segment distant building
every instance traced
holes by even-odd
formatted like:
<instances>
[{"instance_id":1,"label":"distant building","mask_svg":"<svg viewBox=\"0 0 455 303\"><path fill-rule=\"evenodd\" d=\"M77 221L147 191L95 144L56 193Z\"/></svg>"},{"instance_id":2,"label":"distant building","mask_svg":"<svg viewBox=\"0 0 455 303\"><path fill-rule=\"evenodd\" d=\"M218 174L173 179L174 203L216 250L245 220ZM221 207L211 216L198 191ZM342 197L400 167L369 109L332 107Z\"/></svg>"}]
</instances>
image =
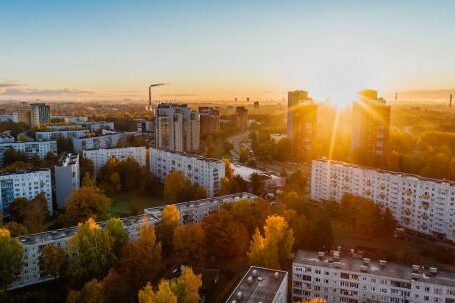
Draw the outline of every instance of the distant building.
<instances>
[{"instance_id":1,"label":"distant building","mask_svg":"<svg viewBox=\"0 0 455 303\"><path fill-rule=\"evenodd\" d=\"M50 106L45 104L46 103L32 103L31 106L31 127L36 126L48 124L51 122L50 117Z\"/></svg>"},{"instance_id":2,"label":"distant building","mask_svg":"<svg viewBox=\"0 0 455 303\"><path fill-rule=\"evenodd\" d=\"M168 150L183 152L198 152L200 143L200 122L199 113L191 111L191 109L185 104L162 103L157 106L155 120L155 147Z\"/></svg>"},{"instance_id":3,"label":"distant building","mask_svg":"<svg viewBox=\"0 0 455 303\"><path fill-rule=\"evenodd\" d=\"M333 201L340 202L344 194L350 194L372 200L384 209L388 207L400 226L425 234L431 235L435 237L455 241L455 221L454 217L455 211L455 182L444 180L431 179L420 176L359 166L341 162L322 160L314 160L312 164L311 183L311 199L317 201Z\"/></svg>"},{"instance_id":4,"label":"distant building","mask_svg":"<svg viewBox=\"0 0 455 303\"><path fill-rule=\"evenodd\" d=\"M84 122L88 122L88 117L84 116L52 116L50 120L55 119L61 120L66 123L71 123Z\"/></svg>"},{"instance_id":5,"label":"distant building","mask_svg":"<svg viewBox=\"0 0 455 303\"><path fill-rule=\"evenodd\" d=\"M254 109L259 109L259 101L254 101Z\"/></svg>"},{"instance_id":6,"label":"distant building","mask_svg":"<svg viewBox=\"0 0 455 303\"><path fill-rule=\"evenodd\" d=\"M18 119L18 113L16 112L14 113L6 113L0 114L0 122L15 122L15 123L19 122Z\"/></svg>"},{"instance_id":7,"label":"distant building","mask_svg":"<svg viewBox=\"0 0 455 303\"><path fill-rule=\"evenodd\" d=\"M236 112L235 119L236 127L237 129L246 130L248 127L248 111L245 107L241 106L237 106L239 107L236 107Z\"/></svg>"},{"instance_id":8,"label":"distant building","mask_svg":"<svg viewBox=\"0 0 455 303\"><path fill-rule=\"evenodd\" d=\"M252 174L256 174L259 175L261 180L262 186L262 190L269 193L273 193L279 187L284 186L285 182L285 178L273 174L267 173L258 169L249 167L238 163L231 163L232 168L234 172L234 175L239 175L243 179L249 183L250 183Z\"/></svg>"},{"instance_id":9,"label":"distant building","mask_svg":"<svg viewBox=\"0 0 455 303\"><path fill-rule=\"evenodd\" d=\"M206 136L206 135L215 133L219 131L220 129L220 120L219 111L217 108L209 107L199 107L200 123L200 136L201 138Z\"/></svg>"},{"instance_id":10,"label":"distant building","mask_svg":"<svg viewBox=\"0 0 455 303\"><path fill-rule=\"evenodd\" d=\"M285 134L270 134L270 140L275 142L276 143L283 139L287 139L287 135Z\"/></svg>"},{"instance_id":11,"label":"distant building","mask_svg":"<svg viewBox=\"0 0 455 303\"><path fill-rule=\"evenodd\" d=\"M29 126L31 126L32 122L32 110L28 107L26 108L19 108L17 113L17 117L19 123L23 123Z\"/></svg>"},{"instance_id":12,"label":"distant building","mask_svg":"<svg viewBox=\"0 0 455 303\"><path fill-rule=\"evenodd\" d=\"M84 129L76 129L74 130L59 130L43 131L39 131L35 132L35 139L38 141L44 141L62 139L68 140L66 139L80 138L86 136L89 131L90 130Z\"/></svg>"},{"instance_id":13,"label":"distant building","mask_svg":"<svg viewBox=\"0 0 455 303\"><path fill-rule=\"evenodd\" d=\"M150 148L150 169L152 173L163 181L172 170L177 170L182 172L192 183L196 183L205 187L208 197L212 197L221 189L221 180L225 175L225 169L224 162L220 160L211 158L206 158L196 155Z\"/></svg>"},{"instance_id":14,"label":"distant building","mask_svg":"<svg viewBox=\"0 0 455 303\"><path fill-rule=\"evenodd\" d=\"M251 266L227 299L225 303L255 303L259 302L266 303L287 303L288 277L288 272L280 270L254 266Z\"/></svg>"},{"instance_id":15,"label":"distant building","mask_svg":"<svg viewBox=\"0 0 455 303\"><path fill-rule=\"evenodd\" d=\"M368 258L359 258L352 255L342 256L339 251L335 251L330 255L326 256L324 252L316 252L299 250L295 255L292 267L292 302L301 302L317 297L324 299L328 303L351 302L401 302L424 303L433 302L444 303L455 302L455 273L451 272L441 271L434 267L425 268L419 265L404 265L381 260L374 262Z\"/></svg>"},{"instance_id":16,"label":"distant building","mask_svg":"<svg viewBox=\"0 0 455 303\"><path fill-rule=\"evenodd\" d=\"M137 119L137 132L143 133L154 132L154 122L151 120L141 119Z\"/></svg>"},{"instance_id":17,"label":"distant building","mask_svg":"<svg viewBox=\"0 0 455 303\"><path fill-rule=\"evenodd\" d=\"M79 122L75 122L75 124L88 129L92 132L93 132L104 129L109 130L115 130L115 127L114 122L98 121L85 121L87 122L81 121L77 121Z\"/></svg>"},{"instance_id":18,"label":"distant building","mask_svg":"<svg viewBox=\"0 0 455 303\"><path fill-rule=\"evenodd\" d=\"M25 141L23 142L10 142L0 143L0 164L3 164L4 154L7 149L13 149L22 152L27 156L28 160L32 160L35 156L42 161L47 155L49 153L57 155L57 141Z\"/></svg>"},{"instance_id":19,"label":"distant building","mask_svg":"<svg viewBox=\"0 0 455 303\"><path fill-rule=\"evenodd\" d=\"M78 138L72 138L73 150L75 152L79 152L83 150L100 149L106 149L113 148L117 146L117 142L121 139L122 135L121 133L114 133L116 132L107 134L95 136L89 136Z\"/></svg>"},{"instance_id":20,"label":"distant building","mask_svg":"<svg viewBox=\"0 0 455 303\"><path fill-rule=\"evenodd\" d=\"M299 162L311 161L314 156L314 150L316 141L317 115L318 106L312 99L308 97L308 92L300 90L288 92L288 101L287 128L288 138L291 143L294 159Z\"/></svg>"},{"instance_id":21,"label":"distant building","mask_svg":"<svg viewBox=\"0 0 455 303\"><path fill-rule=\"evenodd\" d=\"M101 149L91 150L83 150L83 156L93 161L94 164L95 174L105 165L110 157L114 157L120 161L127 158L131 158L137 161L139 165L145 167L146 165L146 147L126 147L122 148Z\"/></svg>"},{"instance_id":22,"label":"distant building","mask_svg":"<svg viewBox=\"0 0 455 303\"><path fill-rule=\"evenodd\" d=\"M13 136L9 134L1 134L0 137L0 143L10 143L15 142L15 140L14 136Z\"/></svg>"},{"instance_id":23,"label":"distant building","mask_svg":"<svg viewBox=\"0 0 455 303\"><path fill-rule=\"evenodd\" d=\"M64 153L60 158L57 163L55 167L56 199L57 197L57 208L62 210L66 208L66 203L68 198L72 192L80 187L80 175L79 154L75 153Z\"/></svg>"},{"instance_id":24,"label":"distant building","mask_svg":"<svg viewBox=\"0 0 455 303\"><path fill-rule=\"evenodd\" d=\"M50 214L53 214L52 195L51 173L50 169L39 169L35 170L23 170L5 173L0 174L0 209L2 213L5 212L8 207L15 198L25 198L29 200L34 199L39 194L43 192L47 200L48 208Z\"/></svg>"},{"instance_id":25,"label":"distant building","mask_svg":"<svg viewBox=\"0 0 455 303\"><path fill-rule=\"evenodd\" d=\"M361 165L380 167L386 166L389 147L390 111L391 107L386 105L385 100L377 97L377 92L373 90L364 90L359 92L359 99L353 103L352 130L352 137L351 142L353 158L354 162Z\"/></svg>"}]
</instances>

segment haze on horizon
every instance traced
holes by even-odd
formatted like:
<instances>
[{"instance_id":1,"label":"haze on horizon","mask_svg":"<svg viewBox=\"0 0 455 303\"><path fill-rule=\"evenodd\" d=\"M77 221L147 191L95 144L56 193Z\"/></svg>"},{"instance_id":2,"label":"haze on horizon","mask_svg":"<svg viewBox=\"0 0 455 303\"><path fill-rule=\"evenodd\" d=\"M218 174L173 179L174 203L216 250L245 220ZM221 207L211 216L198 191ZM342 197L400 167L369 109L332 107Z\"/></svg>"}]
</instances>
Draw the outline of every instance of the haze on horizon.
<instances>
[{"instance_id":1,"label":"haze on horizon","mask_svg":"<svg viewBox=\"0 0 455 303\"><path fill-rule=\"evenodd\" d=\"M338 1L279 1L274 2L254 1L193 1L184 3L179 1L20 1L0 1L0 100L28 100L39 98L46 101L65 100L139 100L147 98L147 87L150 82L170 83L154 90L154 99L201 100L231 100L235 97L265 100L284 98L289 89L307 89L315 99L349 100L355 91L367 87L374 88L382 92L453 89L455 85L455 43L453 39L455 28L455 1L426 1L344 1L342 7Z\"/></svg>"}]
</instances>

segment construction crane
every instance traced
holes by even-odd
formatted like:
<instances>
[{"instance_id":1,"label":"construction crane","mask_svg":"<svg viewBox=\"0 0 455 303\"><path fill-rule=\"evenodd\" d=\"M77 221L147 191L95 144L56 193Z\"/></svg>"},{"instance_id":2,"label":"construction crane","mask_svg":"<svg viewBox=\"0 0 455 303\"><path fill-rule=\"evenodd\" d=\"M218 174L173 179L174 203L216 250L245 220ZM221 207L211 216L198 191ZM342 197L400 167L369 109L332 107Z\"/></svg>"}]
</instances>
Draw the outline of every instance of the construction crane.
<instances>
[{"instance_id":1,"label":"construction crane","mask_svg":"<svg viewBox=\"0 0 455 303\"><path fill-rule=\"evenodd\" d=\"M151 88L154 87L163 86L167 84L165 83L153 83L155 84L150 84L148 89L149 91L149 98L148 102L149 101L147 109L148 111L152 111L152 105L151 92Z\"/></svg>"}]
</instances>

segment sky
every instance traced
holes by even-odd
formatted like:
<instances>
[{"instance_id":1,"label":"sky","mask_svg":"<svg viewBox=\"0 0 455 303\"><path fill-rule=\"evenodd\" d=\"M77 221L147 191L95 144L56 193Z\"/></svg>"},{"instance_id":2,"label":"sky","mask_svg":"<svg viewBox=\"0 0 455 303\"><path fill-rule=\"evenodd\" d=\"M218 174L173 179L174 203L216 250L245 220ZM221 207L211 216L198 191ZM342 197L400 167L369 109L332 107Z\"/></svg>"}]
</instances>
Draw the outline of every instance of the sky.
<instances>
[{"instance_id":1,"label":"sky","mask_svg":"<svg viewBox=\"0 0 455 303\"><path fill-rule=\"evenodd\" d=\"M251 98L259 100L284 99L288 90L305 89L317 100L348 100L356 91L366 87L378 89L381 93L410 90L455 89L455 0L348 1L313 1L309 0L291 1L244 0L216 1L185 1L47 0L1 0L0 5L0 100L115 100L146 100L148 96L148 84L158 82L168 84L153 89L153 99L200 100L227 100Z\"/></svg>"}]
</instances>

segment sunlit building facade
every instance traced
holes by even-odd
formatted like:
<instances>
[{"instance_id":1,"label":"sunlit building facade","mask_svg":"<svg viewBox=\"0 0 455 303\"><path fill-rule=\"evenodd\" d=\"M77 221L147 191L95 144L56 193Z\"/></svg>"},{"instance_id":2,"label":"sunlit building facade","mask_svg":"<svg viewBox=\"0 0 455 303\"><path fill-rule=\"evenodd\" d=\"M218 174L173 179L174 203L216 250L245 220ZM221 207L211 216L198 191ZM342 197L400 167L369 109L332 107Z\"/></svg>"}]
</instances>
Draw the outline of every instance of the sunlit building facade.
<instances>
[{"instance_id":1,"label":"sunlit building facade","mask_svg":"<svg viewBox=\"0 0 455 303\"><path fill-rule=\"evenodd\" d=\"M146 147L125 147L121 148L100 149L94 150L83 150L83 156L91 160L94 164L95 175L105 165L110 157L114 157L119 161L131 158L138 162L139 166L146 167L146 162L147 152Z\"/></svg>"},{"instance_id":2,"label":"sunlit building facade","mask_svg":"<svg viewBox=\"0 0 455 303\"><path fill-rule=\"evenodd\" d=\"M322 160L314 160L312 164L311 185L311 199L318 201L333 201L340 202L346 193L372 200L382 207L390 209L394 217L401 226L424 234L455 241L455 183L445 180L432 179L419 176L359 166L341 162Z\"/></svg>"}]
</instances>

